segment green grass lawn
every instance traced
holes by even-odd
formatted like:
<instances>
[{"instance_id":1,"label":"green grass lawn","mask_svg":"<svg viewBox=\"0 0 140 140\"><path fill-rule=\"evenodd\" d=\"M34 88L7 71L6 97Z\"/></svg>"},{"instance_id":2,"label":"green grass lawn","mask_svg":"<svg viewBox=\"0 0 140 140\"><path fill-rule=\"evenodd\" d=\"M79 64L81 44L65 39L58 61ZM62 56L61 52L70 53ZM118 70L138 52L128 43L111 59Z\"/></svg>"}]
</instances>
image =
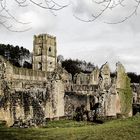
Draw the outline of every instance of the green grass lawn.
<instances>
[{"instance_id":1,"label":"green grass lawn","mask_svg":"<svg viewBox=\"0 0 140 140\"><path fill-rule=\"evenodd\" d=\"M47 126L44 128L30 128L26 129L12 128L0 127L0 140L140 140L140 116L135 116L135 117L124 119L110 121L103 124L96 125L96 124L84 122L79 122L64 120L66 121L56 121L48 122Z\"/></svg>"}]
</instances>

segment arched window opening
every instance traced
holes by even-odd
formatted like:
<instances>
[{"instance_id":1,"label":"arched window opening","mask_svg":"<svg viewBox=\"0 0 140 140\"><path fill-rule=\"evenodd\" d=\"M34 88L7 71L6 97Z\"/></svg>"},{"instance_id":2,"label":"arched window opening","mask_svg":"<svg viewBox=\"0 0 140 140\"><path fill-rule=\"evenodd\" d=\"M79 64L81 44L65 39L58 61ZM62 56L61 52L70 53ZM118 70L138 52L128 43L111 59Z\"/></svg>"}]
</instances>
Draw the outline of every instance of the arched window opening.
<instances>
[{"instance_id":1,"label":"arched window opening","mask_svg":"<svg viewBox=\"0 0 140 140\"><path fill-rule=\"evenodd\" d=\"M51 47L49 47L49 52L51 52Z\"/></svg>"},{"instance_id":2,"label":"arched window opening","mask_svg":"<svg viewBox=\"0 0 140 140\"><path fill-rule=\"evenodd\" d=\"M42 70L42 63L40 61L38 64L38 70Z\"/></svg>"}]
</instances>

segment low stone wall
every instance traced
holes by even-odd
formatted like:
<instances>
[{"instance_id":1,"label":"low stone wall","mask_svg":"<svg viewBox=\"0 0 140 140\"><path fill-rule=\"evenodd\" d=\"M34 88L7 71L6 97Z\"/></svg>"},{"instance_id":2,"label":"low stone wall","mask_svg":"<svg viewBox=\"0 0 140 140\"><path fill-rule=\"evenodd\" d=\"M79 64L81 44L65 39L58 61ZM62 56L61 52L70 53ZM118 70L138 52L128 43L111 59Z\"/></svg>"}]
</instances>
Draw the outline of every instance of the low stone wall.
<instances>
[{"instance_id":1,"label":"low stone wall","mask_svg":"<svg viewBox=\"0 0 140 140\"><path fill-rule=\"evenodd\" d=\"M72 90L75 91L95 91L95 93L98 88L98 85L81 85L73 84L72 86Z\"/></svg>"}]
</instances>

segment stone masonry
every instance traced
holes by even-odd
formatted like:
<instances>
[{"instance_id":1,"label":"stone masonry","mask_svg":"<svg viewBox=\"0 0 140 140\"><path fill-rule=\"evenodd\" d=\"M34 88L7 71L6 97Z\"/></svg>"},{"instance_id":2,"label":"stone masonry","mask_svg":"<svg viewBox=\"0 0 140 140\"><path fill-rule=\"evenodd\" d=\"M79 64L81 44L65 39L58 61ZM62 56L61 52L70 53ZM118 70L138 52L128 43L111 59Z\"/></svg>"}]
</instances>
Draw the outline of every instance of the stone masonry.
<instances>
[{"instance_id":1,"label":"stone masonry","mask_svg":"<svg viewBox=\"0 0 140 140\"><path fill-rule=\"evenodd\" d=\"M50 119L58 119L64 117L68 118L72 118L77 108L83 106L86 111L95 111L92 108L99 102L100 106L98 110L100 116L111 116L115 117L119 114L126 116L132 116L132 96L130 85L130 81L125 73L125 69L121 63L117 63L116 68L116 72L115 77L112 78L110 75L111 72L108 63L105 63L100 69L97 67L89 74L79 73L74 76L73 81L71 74L61 67L61 65L57 63L56 37L51 36L47 34L42 34L34 37L33 45L33 69L18 68L12 65L0 55L0 120L5 120L9 126L14 124L17 120L21 120L25 122L32 123L38 125L42 124L45 120Z\"/></svg>"}]
</instances>

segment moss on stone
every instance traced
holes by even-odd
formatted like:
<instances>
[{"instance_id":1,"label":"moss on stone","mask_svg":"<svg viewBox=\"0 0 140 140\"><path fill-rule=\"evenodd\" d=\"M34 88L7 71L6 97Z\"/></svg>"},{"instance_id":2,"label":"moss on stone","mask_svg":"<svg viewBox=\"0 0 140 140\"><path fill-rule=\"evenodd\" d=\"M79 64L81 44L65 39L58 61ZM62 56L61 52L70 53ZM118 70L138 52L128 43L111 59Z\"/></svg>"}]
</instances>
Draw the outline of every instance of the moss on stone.
<instances>
[{"instance_id":1,"label":"moss on stone","mask_svg":"<svg viewBox=\"0 0 140 140\"><path fill-rule=\"evenodd\" d=\"M118 90L121 101L121 113L125 116L127 116L125 117L129 116L130 111L131 113L132 107L132 91L130 85L130 80L126 74L124 77L124 81L123 84L124 82L123 88L119 89Z\"/></svg>"}]
</instances>

